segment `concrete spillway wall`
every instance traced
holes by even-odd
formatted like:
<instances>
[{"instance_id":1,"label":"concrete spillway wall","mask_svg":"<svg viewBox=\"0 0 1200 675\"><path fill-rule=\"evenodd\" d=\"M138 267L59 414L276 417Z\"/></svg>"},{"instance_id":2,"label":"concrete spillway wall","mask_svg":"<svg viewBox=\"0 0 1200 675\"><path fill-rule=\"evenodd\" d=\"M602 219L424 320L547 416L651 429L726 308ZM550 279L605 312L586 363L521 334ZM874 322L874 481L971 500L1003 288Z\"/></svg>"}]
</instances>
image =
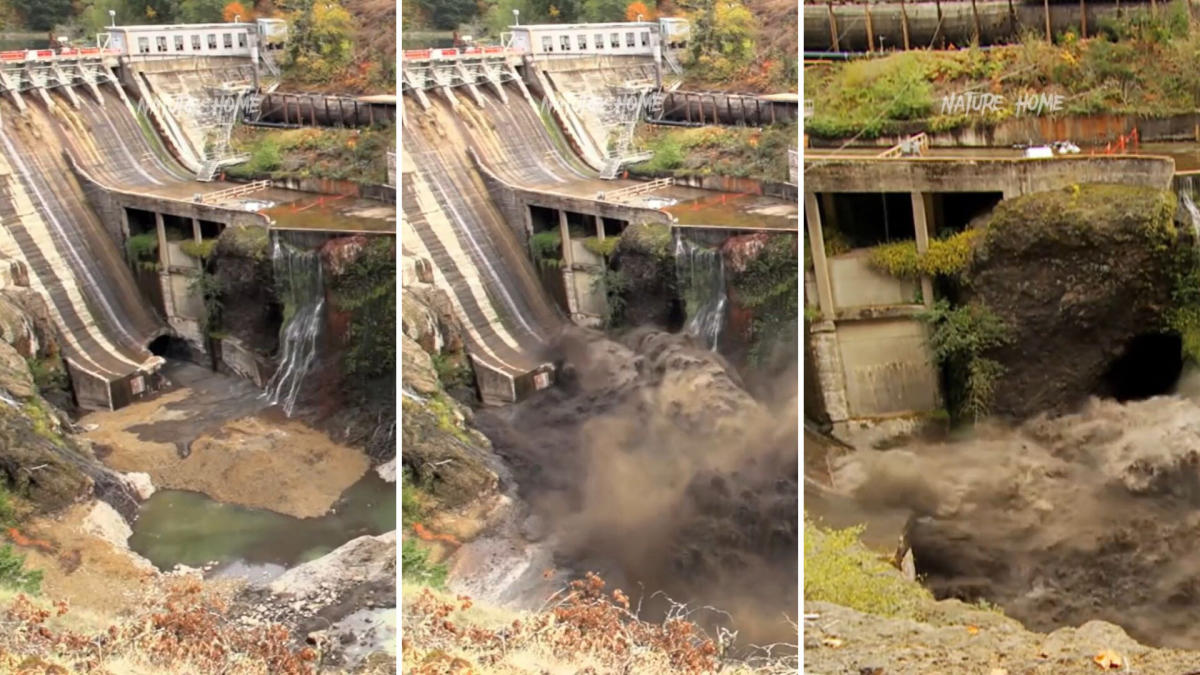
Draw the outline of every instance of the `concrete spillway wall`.
<instances>
[{"instance_id":1,"label":"concrete spillway wall","mask_svg":"<svg viewBox=\"0 0 1200 675\"><path fill-rule=\"evenodd\" d=\"M902 48L905 43L905 15L907 19L908 42L911 48L941 47L945 45L969 46L976 31L975 16L971 2L948 2L938 4L930 2L886 3L871 3L869 10L871 32L876 50L882 42L885 48ZM804 50L809 51L837 50L867 52L868 6L862 2L841 4L804 4ZM1029 31L1045 37L1045 17L1042 3L1009 2L1005 0L979 0L974 4L978 13L980 45L1004 44L1018 41L1022 33ZM1051 32L1055 35L1073 29L1078 34L1081 30L1081 11L1078 3L1050 3ZM1117 16L1117 3L1087 3L1087 26L1089 35L1097 32L1102 18ZM1127 2L1120 8L1124 13L1147 4ZM1159 5L1159 12L1168 11L1165 2ZM833 40L834 28L838 37L836 48Z\"/></svg>"},{"instance_id":2,"label":"concrete spillway wall","mask_svg":"<svg viewBox=\"0 0 1200 675\"><path fill-rule=\"evenodd\" d=\"M94 126L86 115L94 113L107 119L131 117L132 112L122 105L104 106L85 100L79 110L67 98L56 98L54 110L34 101L24 116L4 103L0 108L3 125L0 147L0 255L21 262L28 271L28 286L43 298L58 331L79 405L86 408L116 408L152 390L161 359L151 355L145 346L166 327L145 304L113 236L90 205L69 164L68 155L97 155L111 139L107 126Z\"/></svg>"}]
</instances>

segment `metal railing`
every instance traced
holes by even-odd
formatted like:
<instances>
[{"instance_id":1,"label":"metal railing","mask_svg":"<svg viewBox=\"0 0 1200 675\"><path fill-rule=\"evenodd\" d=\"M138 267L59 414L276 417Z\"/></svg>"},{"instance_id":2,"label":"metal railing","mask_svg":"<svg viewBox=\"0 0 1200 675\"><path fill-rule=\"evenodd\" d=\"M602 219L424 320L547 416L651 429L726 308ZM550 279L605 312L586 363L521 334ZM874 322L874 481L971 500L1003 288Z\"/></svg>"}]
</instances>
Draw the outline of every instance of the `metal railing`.
<instances>
[{"instance_id":1,"label":"metal railing","mask_svg":"<svg viewBox=\"0 0 1200 675\"><path fill-rule=\"evenodd\" d=\"M615 201L659 190L674 184L674 178L666 177L601 193L597 196L599 200L608 201Z\"/></svg>"},{"instance_id":2,"label":"metal railing","mask_svg":"<svg viewBox=\"0 0 1200 675\"><path fill-rule=\"evenodd\" d=\"M905 156L924 156L928 150L929 146L929 138L925 132L922 132L906 138L896 145L884 151L877 156L880 158L897 158Z\"/></svg>"},{"instance_id":3,"label":"metal railing","mask_svg":"<svg viewBox=\"0 0 1200 675\"><path fill-rule=\"evenodd\" d=\"M194 200L196 203L209 204L214 204L230 200L269 188L272 183L268 180L259 180L247 184L237 185L221 190L209 193L201 193L196 195Z\"/></svg>"}]
</instances>

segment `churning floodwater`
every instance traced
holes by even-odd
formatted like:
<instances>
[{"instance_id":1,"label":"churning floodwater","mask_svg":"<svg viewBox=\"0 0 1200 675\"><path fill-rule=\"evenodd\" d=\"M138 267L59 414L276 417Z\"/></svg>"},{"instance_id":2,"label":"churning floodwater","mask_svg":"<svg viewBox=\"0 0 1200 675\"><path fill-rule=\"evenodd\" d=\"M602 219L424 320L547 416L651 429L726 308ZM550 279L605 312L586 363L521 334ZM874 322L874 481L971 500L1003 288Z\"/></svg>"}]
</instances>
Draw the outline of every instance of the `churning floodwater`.
<instances>
[{"instance_id":1,"label":"churning floodwater","mask_svg":"<svg viewBox=\"0 0 1200 675\"><path fill-rule=\"evenodd\" d=\"M266 577L322 556L348 541L362 535L377 535L396 529L396 484L386 482L372 471L343 494L325 516L301 519L262 509L250 508L218 502L199 493L174 490L159 490L141 506L129 543L131 549L149 560L161 570L171 570L177 563L196 568L216 561L215 575Z\"/></svg>"},{"instance_id":2,"label":"churning floodwater","mask_svg":"<svg viewBox=\"0 0 1200 675\"><path fill-rule=\"evenodd\" d=\"M319 338L324 316L325 294L320 258L316 251L299 249L275 237L272 244L272 258L274 274L280 297L284 299L286 319L281 334L281 354L279 367L266 386L266 396L273 405L280 405L289 417L293 414L305 378L316 359Z\"/></svg>"},{"instance_id":3,"label":"churning floodwater","mask_svg":"<svg viewBox=\"0 0 1200 675\"><path fill-rule=\"evenodd\" d=\"M727 295L724 261L719 248L703 245L688 239L685 234L680 233L675 237L674 252L677 279L683 290L688 318L685 327L686 332L702 340L709 350L717 351L725 319Z\"/></svg>"}]
</instances>

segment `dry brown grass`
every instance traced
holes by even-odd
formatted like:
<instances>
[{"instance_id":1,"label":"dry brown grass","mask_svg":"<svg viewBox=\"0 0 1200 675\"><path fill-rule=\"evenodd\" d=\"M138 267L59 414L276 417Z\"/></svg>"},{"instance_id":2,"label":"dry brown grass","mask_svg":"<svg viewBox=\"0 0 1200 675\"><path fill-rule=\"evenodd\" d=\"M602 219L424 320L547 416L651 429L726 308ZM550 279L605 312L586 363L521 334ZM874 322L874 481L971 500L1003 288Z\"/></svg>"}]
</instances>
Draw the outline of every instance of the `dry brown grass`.
<instances>
[{"instance_id":1,"label":"dry brown grass","mask_svg":"<svg viewBox=\"0 0 1200 675\"><path fill-rule=\"evenodd\" d=\"M758 650L757 657L744 660L728 659L724 653L733 635L724 631L714 639L688 618L691 612L679 603L659 622L643 621L622 590L606 591L603 579L590 573L553 596L539 612L510 612L489 607L478 607L466 596L453 597L424 588L406 593L403 604L402 670L415 675L461 675L490 673L512 675L630 673L699 675L703 674L796 673L795 657L772 655L770 648Z\"/></svg>"}]
</instances>

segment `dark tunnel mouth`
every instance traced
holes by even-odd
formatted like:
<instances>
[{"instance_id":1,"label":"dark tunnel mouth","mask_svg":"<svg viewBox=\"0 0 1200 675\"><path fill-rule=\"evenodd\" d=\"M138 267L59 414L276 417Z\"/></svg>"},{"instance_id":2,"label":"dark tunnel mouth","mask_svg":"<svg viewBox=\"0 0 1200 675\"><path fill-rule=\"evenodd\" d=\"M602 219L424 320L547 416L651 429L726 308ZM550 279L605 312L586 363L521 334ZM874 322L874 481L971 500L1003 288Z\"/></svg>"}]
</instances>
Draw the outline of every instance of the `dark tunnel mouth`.
<instances>
[{"instance_id":1,"label":"dark tunnel mouth","mask_svg":"<svg viewBox=\"0 0 1200 675\"><path fill-rule=\"evenodd\" d=\"M162 357L169 360L175 360L188 359L190 355L190 349L186 341L182 338L168 334L162 334L151 341L147 348L154 355Z\"/></svg>"},{"instance_id":2,"label":"dark tunnel mouth","mask_svg":"<svg viewBox=\"0 0 1200 675\"><path fill-rule=\"evenodd\" d=\"M1102 394L1121 402L1141 400L1173 392L1180 379L1183 368L1182 339L1179 334L1171 332L1154 332L1137 335L1127 343L1121 355L1112 362L1104 373Z\"/></svg>"}]
</instances>

